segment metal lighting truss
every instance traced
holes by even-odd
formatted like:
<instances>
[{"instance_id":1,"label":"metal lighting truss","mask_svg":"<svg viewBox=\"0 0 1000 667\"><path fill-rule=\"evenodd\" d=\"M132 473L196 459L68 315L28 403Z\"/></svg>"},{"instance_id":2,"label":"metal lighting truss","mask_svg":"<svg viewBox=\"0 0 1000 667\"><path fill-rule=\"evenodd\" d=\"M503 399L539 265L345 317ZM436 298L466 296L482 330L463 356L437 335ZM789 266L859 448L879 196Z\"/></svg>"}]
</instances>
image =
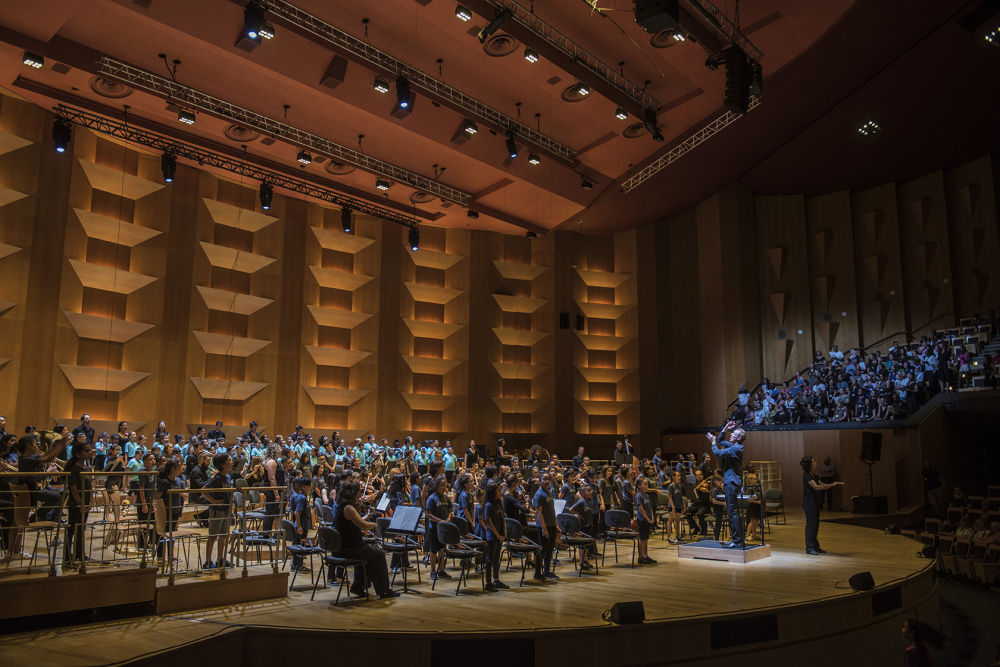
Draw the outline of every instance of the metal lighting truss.
<instances>
[{"instance_id":1,"label":"metal lighting truss","mask_svg":"<svg viewBox=\"0 0 1000 667\"><path fill-rule=\"evenodd\" d=\"M728 18L724 13L717 8L708 0L685 0L689 5L705 18L708 22L720 35L739 48L752 60L759 63L763 55L749 40Z\"/></svg>"},{"instance_id":2,"label":"metal lighting truss","mask_svg":"<svg viewBox=\"0 0 1000 667\"><path fill-rule=\"evenodd\" d=\"M247 162L209 151L144 130L129 126L126 122L111 120L101 116L59 104L55 111L57 118L145 147L225 170L251 179L332 203L340 207L363 213L414 229L418 227L418 221L360 199L345 196L333 190L312 184L304 180L290 177L275 171L264 169Z\"/></svg>"},{"instance_id":3,"label":"metal lighting truss","mask_svg":"<svg viewBox=\"0 0 1000 667\"><path fill-rule=\"evenodd\" d=\"M179 84L171 80L105 56L100 59L98 75L169 100L185 107L198 110L271 135L283 141L327 156L343 163L350 164L380 176L384 176L460 205L467 207L471 198L470 194L389 163L385 162L278 121L269 118L210 95Z\"/></svg>"},{"instance_id":4,"label":"metal lighting truss","mask_svg":"<svg viewBox=\"0 0 1000 667\"><path fill-rule=\"evenodd\" d=\"M742 115L727 111L726 113L696 131L686 139L672 148L656 160L640 170L621 184L620 189L624 194L629 192L684 155L722 130ZM760 96L755 96L749 102L748 109L752 109L760 104Z\"/></svg>"},{"instance_id":5,"label":"metal lighting truss","mask_svg":"<svg viewBox=\"0 0 1000 667\"><path fill-rule=\"evenodd\" d=\"M279 19L290 26L328 43L357 62L374 68L386 74L405 77L412 87L420 89L449 105L494 126L502 133L515 130L522 141L529 143L570 164L575 160L576 152L551 138L523 124L519 121L459 91L436 78L409 65L361 40L282 0L261 0L272 16Z\"/></svg>"},{"instance_id":6,"label":"metal lighting truss","mask_svg":"<svg viewBox=\"0 0 1000 667\"><path fill-rule=\"evenodd\" d=\"M603 62L548 24L543 21L530 11L512 0L483 0L500 11L507 9L511 11L513 15L511 19L517 22L573 60L579 62L593 74L603 79L606 83L631 99L638 105L645 108L656 109L660 103L640 87L626 79L622 74Z\"/></svg>"}]
</instances>

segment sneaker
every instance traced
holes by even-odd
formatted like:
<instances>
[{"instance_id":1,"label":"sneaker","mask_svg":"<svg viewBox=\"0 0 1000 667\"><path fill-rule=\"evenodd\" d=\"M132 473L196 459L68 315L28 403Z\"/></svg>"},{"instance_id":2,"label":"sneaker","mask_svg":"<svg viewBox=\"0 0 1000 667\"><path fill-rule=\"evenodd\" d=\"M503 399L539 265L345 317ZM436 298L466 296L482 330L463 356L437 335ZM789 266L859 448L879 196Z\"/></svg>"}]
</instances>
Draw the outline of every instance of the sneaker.
<instances>
[{"instance_id":1,"label":"sneaker","mask_svg":"<svg viewBox=\"0 0 1000 667\"><path fill-rule=\"evenodd\" d=\"M585 562L581 563L580 569L584 571L587 571L593 569L593 567L589 562L583 561Z\"/></svg>"},{"instance_id":2,"label":"sneaker","mask_svg":"<svg viewBox=\"0 0 1000 667\"><path fill-rule=\"evenodd\" d=\"M545 579L544 575L540 574L535 574L532 578L533 578L533 580L541 582Z\"/></svg>"},{"instance_id":3,"label":"sneaker","mask_svg":"<svg viewBox=\"0 0 1000 667\"><path fill-rule=\"evenodd\" d=\"M498 589L491 583L487 583L484 588L486 592L497 592Z\"/></svg>"},{"instance_id":4,"label":"sneaker","mask_svg":"<svg viewBox=\"0 0 1000 667\"><path fill-rule=\"evenodd\" d=\"M553 573L549 573L545 575L544 576L545 579L555 580L559 580L560 578L559 576Z\"/></svg>"},{"instance_id":5,"label":"sneaker","mask_svg":"<svg viewBox=\"0 0 1000 667\"><path fill-rule=\"evenodd\" d=\"M442 579L446 579L448 580L453 579L453 576L449 574L445 571L442 571L438 572L438 577Z\"/></svg>"},{"instance_id":6,"label":"sneaker","mask_svg":"<svg viewBox=\"0 0 1000 667\"><path fill-rule=\"evenodd\" d=\"M503 582L501 581L495 581L494 583L493 581L493 586L498 590L508 590L510 587Z\"/></svg>"},{"instance_id":7,"label":"sneaker","mask_svg":"<svg viewBox=\"0 0 1000 667\"><path fill-rule=\"evenodd\" d=\"M437 580L438 578L438 573L436 572L431 572L430 575L431 580Z\"/></svg>"},{"instance_id":8,"label":"sneaker","mask_svg":"<svg viewBox=\"0 0 1000 667\"><path fill-rule=\"evenodd\" d=\"M398 567L395 567L391 568L391 573L395 575L396 574L400 574L400 568Z\"/></svg>"},{"instance_id":9,"label":"sneaker","mask_svg":"<svg viewBox=\"0 0 1000 667\"><path fill-rule=\"evenodd\" d=\"M380 595L379 594L378 599L388 599L397 598L401 596L400 592L391 589Z\"/></svg>"},{"instance_id":10,"label":"sneaker","mask_svg":"<svg viewBox=\"0 0 1000 667\"><path fill-rule=\"evenodd\" d=\"M678 540L674 538L668 538L668 543L672 545L674 545L678 544Z\"/></svg>"},{"instance_id":11,"label":"sneaker","mask_svg":"<svg viewBox=\"0 0 1000 667\"><path fill-rule=\"evenodd\" d=\"M637 564L644 565L647 563L647 559L644 557L639 557L636 561Z\"/></svg>"},{"instance_id":12,"label":"sneaker","mask_svg":"<svg viewBox=\"0 0 1000 667\"><path fill-rule=\"evenodd\" d=\"M203 564L202 569L206 570L215 569L215 564L211 561L207 561Z\"/></svg>"},{"instance_id":13,"label":"sneaker","mask_svg":"<svg viewBox=\"0 0 1000 667\"><path fill-rule=\"evenodd\" d=\"M647 556L646 559L647 564L657 564L657 561Z\"/></svg>"}]
</instances>

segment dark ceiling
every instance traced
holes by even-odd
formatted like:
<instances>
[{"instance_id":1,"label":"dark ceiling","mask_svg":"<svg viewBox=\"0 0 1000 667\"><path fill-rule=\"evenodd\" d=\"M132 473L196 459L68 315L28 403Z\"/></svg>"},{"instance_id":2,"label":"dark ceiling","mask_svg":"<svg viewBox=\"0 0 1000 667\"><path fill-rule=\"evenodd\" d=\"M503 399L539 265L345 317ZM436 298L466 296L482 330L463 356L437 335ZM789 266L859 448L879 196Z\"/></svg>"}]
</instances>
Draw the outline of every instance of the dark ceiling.
<instances>
[{"instance_id":1,"label":"dark ceiling","mask_svg":"<svg viewBox=\"0 0 1000 667\"><path fill-rule=\"evenodd\" d=\"M178 123L176 102L165 94L101 84L115 77L99 70L102 55L169 81L171 74L159 53L178 61L175 82L453 189L462 195L449 201L396 178L388 192L377 191L372 169L331 166L329 155L304 169L309 181L416 216L422 222L516 233L550 231L567 224L586 233L606 233L669 217L736 180L763 194L799 192L814 194L905 179L1000 149L995 117L1000 105L1000 49L990 48L962 19L986 4L978 19L997 22L993 0L822 0L716 0L716 5L763 54L764 94L760 105L626 193L621 183L721 115L726 70L708 70L704 59L729 43L682 0L682 26L692 38L679 43L666 34L650 36L634 24L631 0L539 0L520 4L587 54L573 60L519 21L509 21L483 46L475 34L513 0L464 0L474 16L467 23L456 17L456 0L382 0L375 2L312 0L266 0L277 35L256 47L239 45L245 0L37 0L0 5L0 85L47 108L61 103L118 118L127 103L132 122L193 144L235 151L247 145L247 160L281 165L287 173L301 172L290 137L232 133L232 120L206 109L192 126ZM397 63L391 67L338 58L339 45L288 21L289 12L305 13L340 30ZM396 66L416 69L440 90L433 94L417 88L412 113L394 113ZM504 135L481 116L460 110L471 101L520 124L518 158L508 158ZM666 141L658 144L641 126L642 96L654 110ZM456 142L463 116L475 117L480 131L467 142ZM21 63L24 49L45 56L45 67L36 70ZM863 138L855 128L869 117L882 125L880 133ZM380 95L371 85L377 74L390 81L390 92ZM578 102L571 87L583 80L592 93ZM587 57L608 64L609 77L598 76ZM526 47L542 56L533 64L522 57ZM614 116L619 105L630 111L625 121ZM539 153L541 164L529 164L530 151ZM626 81L617 88L606 78Z\"/></svg>"}]
</instances>

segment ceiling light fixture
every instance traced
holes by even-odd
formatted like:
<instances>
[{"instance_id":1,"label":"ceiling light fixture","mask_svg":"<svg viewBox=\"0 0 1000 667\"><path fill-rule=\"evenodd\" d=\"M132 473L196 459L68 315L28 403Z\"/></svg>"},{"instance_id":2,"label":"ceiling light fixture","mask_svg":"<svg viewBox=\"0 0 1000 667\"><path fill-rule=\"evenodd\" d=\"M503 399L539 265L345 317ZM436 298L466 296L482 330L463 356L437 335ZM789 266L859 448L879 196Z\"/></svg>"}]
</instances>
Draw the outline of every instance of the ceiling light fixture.
<instances>
[{"instance_id":1,"label":"ceiling light fixture","mask_svg":"<svg viewBox=\"0 0 1000 667\"><path fill-rule=\"evenodd\" d=\"M524 52L524 59L533 64L539 60L539 54L534 50L530 48L526 48Z\"/></svg>"},{"instance_id":2,"label":"ceiling light fixture","mask_svg":"<svg viewBox=\"0 0 1000 667\"><path fill-rule=\"evenodd\" d=\"M588 178L584 177L581 184L582 189L586 191L591 191L593 188L593 184Z\"/></svg>"},{"instance_id":3,"label":"ceiling light fixture","mask_svg":"<svg viewBox=\"0 0 1000 667\"><path fill-rule=\"evenodd\" d=\"M196 119L195 112L187 109L179 109L177 119L181 122L187 124L194 124Z\"/></svg>"},{"instance_id":4,"label":"ceiling light fixture","mask_svg":"<svg viewBox=\"0 0 1000 667\"><path fill-rule=\"evenodd\" d=\"M513 14L509 8L504 8L492 21L479 32L478 38L481 43L485 43L486 39L496 32L506 21L512 18Z\"/></svg>"},{"instance_id":5,"label":"ceiling light fixture","mask_svg":"<svg viewBox=\"0 0 1000 667\"><path fill-rule=\"evenodd\" d=\"M262 182L259 188L259 197L262 209L266 211L270 209L273 197L273 187L270 183Z\"/></svg>"},{"instance_id":6,"label":"ceiling light fixture","mask_svg":"<svg viewBox=\"0 0 1000 667\"><path fill-rule=\"evenodd\" d=\"M399 107L405 109L410 107L410 86L408 81L405 77L401 76L396 79L396 91L397 103Z\"/></svg>"},{"instance_id":7,"label":"ceiling light fixture","mask_svg":"<svg viewBox=\"0 0 1000 667\"><path fill-rule=\"evenodd\" d=\"M476 211L471 209L467 211L467 216L471 219L478 219L480 214Z\"/></svg>"},{"instance_id":8,"label":"ceiling light fixture","mask_svg":"<svg viewBox=\"0 0 1000 667\"><path fill-rule=\"evenodd\" d=\"M880 131L881 127L878 123L872 120L867 120L858 127L857 130L862 136L870 136Z\"/></svg>"},{"instance_id":9,"label":"ceiling light fixture","mask_svg":"<svg viewBox=\"0 0 1000 667\"><path fill-rule=\"evenodd\" d=\"M419 229L416 227L411 227L408 234L408 239L410 247L412 251L417 251L419 248Z\"/></svg>"},{"instance_id":10,"label":"ceiling light fixture","mask_svg":"<svg viewBox=\"0 0 1000 667\"><path fill-rule=\"evenodd\" d=\"M582 96L588 96L591 92L589 87L580 81L575 87L578 93Z\"/></svg>"},{"instance_id":11,"label":"ceiling light fixture","mask_svg":"<svg viewBox=\"0 0 1000 667\"><path fill-rule=\"evenodd\" d=\"M456 17L465 22L466 22L472 19L472 12L468 8L461 4L458 4L456 8L455 13Z\"/></svg>"},{"instance_id":12,"label":"ceiling light fixture","mask_svg":"<svg viewBox=\"0 0 1000 667\"><path fill-rule=\"evenodd\" d=\"M998 26L985 33L983 38L986 43L991 46L995 48L1000 47L1000 26Z\"/></svg>"},{"instance_id":13,"label":"ceiling light fixture","mask_svg":"<svg viewBox=\"0 0 1000 667\"><path fill-rule=\"evenodd\" d=\"M68 147L72 136L72 128L70 123L66 120L58 117L53 124L52 135L56 151L60 153L64 153Z\"/></svg>"},{"instance_id":14,"label":"ceiling light fixture","mask_svg":"<svg viewBox=\"0 0 1000 667\"><path fill-rule=\"evenodd\" d=\"M470 135L474 135L478 132L478 128L475 122L467 118L463 120L461 127L464 131Z\"/></svg>"},{"instance_id":15,"label":"ceiling light fixture","mask_svg":"<svg viewBox=\"0 0 1000 667\"><path fill-rule=\"evenodd\" d=\"M387 180L383 179L376 179L375 187L379 190L385 191L389 189L390 184Z\"/></svg>"},{"instance_id":16,"label":"ceiling light fixture","mask_svg":"<svg viewBox=\"0 0 1000 667\"><path fill-rule=\"evenodd\" d=\"M258 32L260 36L266 39L271 40L275 35L275 31L273 25L266 21L264 21L260 28Z\"/></svg>"},{"instance_id":17,"label":"ceiling light fixture","mask_svg":"<svg viewBox=\"0 0 1000 667\"><path fill-rule=\"evenodd\" d=\"M389 84L383 79L377 76L376 76L373 82L373 88L378 92L383 94L389 92Z\"/></svg>"},{"instance_id":18,"label":"ceiling light fixture","mask_svg":"<svg viewBox=\"0 0 1000 667\"><path fill-rule=\"evenodd\" d=\"M161 158L161 171L165 182L169 183L173 182L176 169L176 157L170 153L164 153Z\"/></svg>"},{"instance_id":19,"label":"ceiling light fixture","mask_svg":"<svg viewBox=\"0 0 1000 667\"><path fill-rule=\"evenodd\" d=\"M308 152L304 150L300 150L297 154L296 158L298 162L304 165L309 165L312 161L312 157Z\"/></svg>"},{"instance_id":20,"label":"ceiling light fixture","mask_svg":"<svg viewBox=\"0 0 1000 667\"><path fill-rule=\"evenodd\" d=\"M685 32L679 27L673 31L673 39L678 42L686 41L687 38Z\"/></svg>"},{"instance_id":21,"label":"ceiling light fixture","mask_svg":"<svg viewBox=\"0 0 1000 667\"><path fill-rule=\"evenodd\" d=\"M616 118L621 119L619 120L624 120L628 118L628 113L624 108L618 107L615 114Z\"/></svg>"},{"instance_id":22,"label":"ceiling light fixture","mask_svg":"<svg viewBox=\"0 0 1000 667\"><path fill-rule=\"evenodd\" d=\"M261 33L265 23L264 14L266 10L255 0L251 0L247 4L244 11L244 31L247 37L252 40L257 40L264 36Z\"/></svg>"},{"instance_id":23,"label":"ceiling light fixture","mask_svg":"<svg viewBox=\"0 0 1000 667\"><path fill-rule=\"evenodd\" d=\"M341 213L341 221L344 233L350 233L352 229L352 210L348 208L342 208Z\"/></svg>"},{"instance_id":24,"label":"ceiling light fixture","mask_svg":"<svg viewBox=\"0 0 1000 667\"><path fill-rule=\"evenodd\" d=\"M24 51L22 55L22 63L34 68L42 68L44 65L44 57L28 51Z\"/></svg>"},{"instance_id":25,"label":"ceiling light fixture","mask_svg":"<svg viewBox=\"0 0 1000 667\"><path fill-rule=\"evenodd\" d=\"M518 153L516 143L514 139L515 133L513 132L508 132L506 140L506 147L510 158L513 159L517 157Z\"/></svg>"},{"instance_id":26,"label":"ceiling light fixture","mask_svg":"<svg viewBox=\"0 0 1000 667\"><path fill-rule=\"evenodd\" d=\"M529 164L536 165L540 164L540 158L536 152L530 152L528 158Z\"/></svg>"}]
</instances>

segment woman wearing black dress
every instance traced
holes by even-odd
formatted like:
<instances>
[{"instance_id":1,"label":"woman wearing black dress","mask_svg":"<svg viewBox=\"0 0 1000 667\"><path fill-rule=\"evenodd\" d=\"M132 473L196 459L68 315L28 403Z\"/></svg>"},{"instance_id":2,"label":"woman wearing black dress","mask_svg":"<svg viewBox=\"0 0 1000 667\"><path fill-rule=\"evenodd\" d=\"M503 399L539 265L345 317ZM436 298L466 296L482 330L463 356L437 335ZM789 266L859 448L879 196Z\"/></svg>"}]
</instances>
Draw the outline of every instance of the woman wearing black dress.
<instances>
[{"instance_id":1,"label":"woman wearing black dress","mask_svg":"<svg viewBox=\"0 0 1000 667\"><path fill-rule=\"evenodd\" d=\"M334 555L365 561L370 582L365 582L364 573L360 567L356 567L351 592L357 596L365 594L365 590L369 584L373 585L377 594L380 599L399 597L399 593L390 588L384 551L372 544L365 543L362 531L374 531L376 524L366 521L357 509L361 489L357 481L352 479L343 482L338 491L337 509L334 526L341 537L341 550Z\"/></svg>"},{"instance_id":2,"label":"woman wearing black dress","mask_svg":"<svg viewBox=\"0 0 1000 667\"><path fill-rule=\"evenodd\" d=\"M818 476L818 468L815 458L811 456L806 456L800 462L804 472L803 481L803 496L802 507L806 517L805 537L806 553L810 555L819 555L827 552L822 550L818 541L818 532L822 491L843 484L843 482L834 482L826 484L820 482Z\"/></svg>"}]
</instances>

